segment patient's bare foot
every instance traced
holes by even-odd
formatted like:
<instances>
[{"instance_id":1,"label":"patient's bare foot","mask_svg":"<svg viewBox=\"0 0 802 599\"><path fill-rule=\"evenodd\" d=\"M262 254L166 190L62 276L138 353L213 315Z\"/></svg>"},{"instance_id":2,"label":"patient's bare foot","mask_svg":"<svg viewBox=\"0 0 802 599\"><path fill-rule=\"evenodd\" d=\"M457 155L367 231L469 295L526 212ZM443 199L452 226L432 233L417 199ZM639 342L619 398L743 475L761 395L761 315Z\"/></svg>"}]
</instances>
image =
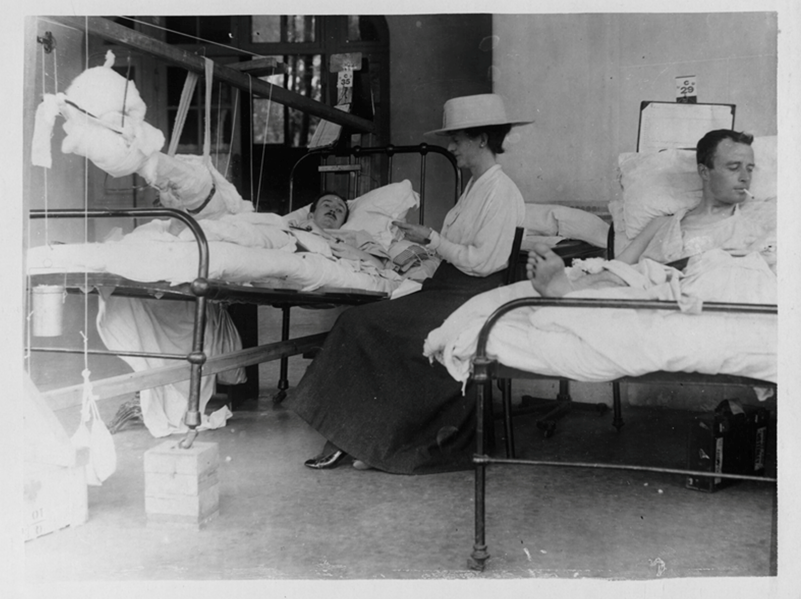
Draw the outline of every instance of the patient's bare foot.
<instances>
[{"instance_id":1,"label":"patient's bare foot","mask_svg":"<svg viewBox=\"0 0 802 599\"><path fill-rule=\"evenodd\" d=\"M560 297L573 290L572 285L566 274L563 260L545 244L538 243L533 246L533 251L529 252L526 269L528 278L537 292L544 297Z\"/></svg>"}]
</instances>

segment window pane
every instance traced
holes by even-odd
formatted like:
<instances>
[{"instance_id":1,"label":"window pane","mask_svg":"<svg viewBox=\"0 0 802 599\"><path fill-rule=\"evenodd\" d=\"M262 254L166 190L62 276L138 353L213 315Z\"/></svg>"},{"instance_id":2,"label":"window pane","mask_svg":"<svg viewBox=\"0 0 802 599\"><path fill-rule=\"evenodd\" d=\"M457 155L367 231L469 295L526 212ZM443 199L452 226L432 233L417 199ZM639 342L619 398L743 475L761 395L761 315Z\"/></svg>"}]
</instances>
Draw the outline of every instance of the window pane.
<instances>
[{"instance_id":1,"label":"window pane","mask_svg":"<svg viewBox=\"0 0 802 599\"><path fill-rule=\"evenodd\" d=\"M254 144L284 144L295 147L305 147L320 119L298 110L289 108L272 102L265 98L254 98L253 128ZM286 73L262 77L261 79L308 97L318 101L322 99L321 80L321 68L322 60L320 55L294 55L281 58L286 66Z\"/></svg>"},{"instance_id":2,"label":"window pane","mask_svg":"<svg viewBox=\"0 0 802 599\"><path fill-rule=\"evenodd\" d=\"M251 41L255 43L281 42L281 16L277 15L256 15L251 17Z\"/></svg>"},{"instance_id":3,"label":"window pane","mask_svg":"<svg viewBox=\"0 0 802 599\"><path fill-rule=\"evenodd\" d=\"M305 42L315 42L315 16L258 15L251 16L251 39L252 43Z\"/></svg>"},{"instance_id":4,"label":"window pane","mask_svg":"<svg viewBox=\"0 0 802 599\"><path fill-rule=\"evenodd\" d=\"M291 42L315 42L315 37L314 32L315 16L287 16L286 21L286 41Z\"/></svg>"},{"instance_id":5,"label":"window pane","mask_svg":"<svg viewBox=\"0 0 802 599\"><path fill-rule=\"evenodd\" d=\"M348 19L348 41L380 41L378 32L371 18L362 16L351 15L347 17Z\"/></svg>"}]
</instances>

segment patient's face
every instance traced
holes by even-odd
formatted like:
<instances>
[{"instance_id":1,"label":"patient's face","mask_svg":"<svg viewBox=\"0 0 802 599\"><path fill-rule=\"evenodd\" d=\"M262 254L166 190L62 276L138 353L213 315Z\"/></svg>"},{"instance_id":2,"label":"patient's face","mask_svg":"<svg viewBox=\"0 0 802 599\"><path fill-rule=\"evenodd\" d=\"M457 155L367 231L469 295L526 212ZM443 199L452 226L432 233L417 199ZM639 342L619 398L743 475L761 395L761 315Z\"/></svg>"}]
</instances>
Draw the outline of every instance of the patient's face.
<instances>
[{"instance_id":1,"label":"patient's face","mask_svg":"<svg viewBox=\"0 0 802 599\"><path fill-rule=\"evenodd\" d=\"M339 229L345 222L347 215L347 206L344 200L334 195L326 195L318 200L315 211L311 215L313 222L323 229Z\"/></svg>"},{"instance_id":2,"label":"patient's face","mask_svg":"<svg viewBox=\"0 0 802 599\"><path fill-rule=\"evenodd\" d=\"M751 146L735 142L729 139L723 139L717 147L712 169L707 169L708 176L707 181L710 191L717 201L733 204L745 201L748 197L745 191L750 187L754 165L754 154Z\"/></svg>"}]
</instances>

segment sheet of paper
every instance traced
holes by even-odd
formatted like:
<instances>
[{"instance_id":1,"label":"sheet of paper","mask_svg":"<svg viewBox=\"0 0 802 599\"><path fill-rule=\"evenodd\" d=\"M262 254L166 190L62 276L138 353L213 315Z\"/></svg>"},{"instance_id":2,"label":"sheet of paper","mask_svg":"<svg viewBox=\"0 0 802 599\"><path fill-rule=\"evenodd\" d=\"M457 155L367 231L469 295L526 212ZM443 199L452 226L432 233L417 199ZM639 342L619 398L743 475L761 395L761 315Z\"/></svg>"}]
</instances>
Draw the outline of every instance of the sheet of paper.
<instances>
[{"instance_id":1,"label":"sheet of paper","mask_svg":"<svg viewBox=\"0 0 802 599\"><path fill-rule=\"evenodd\" d=\"M694 149L699 139L709 131L717 129L732 129L734 124L734 106L723 104L693 104L662 102L649 102L642 106L637 152L655 151L665 149Z\"/></svg>"},{"instance_id":2,"label":"sheet of paper","mask_svg":"<svg viewBox=\"0 0 802 599\"><path fill-rule=\"evenodd\" d=\"M331 146L338 141L342 127L339 125L325 120L321 120L316 128L307 148L312 149ZM345 112L350 112L350 105L337 105L336 107L338 109Z\"/></svg>"}]
</instances>

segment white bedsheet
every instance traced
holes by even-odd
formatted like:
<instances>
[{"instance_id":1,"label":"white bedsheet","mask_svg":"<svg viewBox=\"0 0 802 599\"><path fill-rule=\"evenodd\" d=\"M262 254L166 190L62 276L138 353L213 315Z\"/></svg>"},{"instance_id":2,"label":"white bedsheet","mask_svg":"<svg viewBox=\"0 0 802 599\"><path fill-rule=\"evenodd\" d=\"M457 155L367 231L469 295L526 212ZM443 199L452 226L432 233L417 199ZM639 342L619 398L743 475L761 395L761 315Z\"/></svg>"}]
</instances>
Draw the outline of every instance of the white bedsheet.
<instances>
[{"instance_id":1,"label":"white bedsheet","mask_svg":"<svg viewBox=\"0 0 802 599\"><path fill-rule=\"evenodd\" d=\"M201 221L209 240L209 278L232 283L247 284L280 279L307 292L325 286L358 289L391 293L402 281L401 276L389 269L380 270L363 262L335 258L322 253L296 252L296 240L292 234L266 222L237 224ZM165 281L175 284L193 281L198 275L198 248L195 240L189 240L186 233L172 234L164 223L156 221L116 240L99 243L58 244L31 248L28 252L27 264L29 271L39 273L68 271L110 273L141 282ZM252 245L232 242L239 237Z\"/></svg>"},{"instance_id":2,"label":"white bedsheet","mask_svg":"<svg viewBox=\"0 0 802 599\"><path fill-rule=\"evenodd\" d=\"M192 350L195 306L194 302L152 300L110 296L102 291L97 320L97 329L108 350L189 354ZM140 391L140 402L144 424L155 438L187 432L188 428L183 422L189 395L189 380ZM224 308L214 303L208 303L203 352L209 357L241 349L240 336ZM202 426L208 424L204 414L205 407L214 392L216 379L231 385L246 381L244 369L239 368L216 375L202 376L198 408L203 416ZM131 357L121 357L136 372L157 368L176 363L174 359Z\"/></svg>"},{"instance_id":3,"label":"white bedsheet","mask_svg":"<svg viewBox=\"0 0 802 599\"><path fill-rule=\"evenodd\" d=\"M600 382L658 371L741 375L771 382L777 382L777 318L773 315L752 315L717 313L696 313L622 309L527 307L512 312L500 319L489 338L486 352L508 366L543 375L564 376L579 381ZM572 292L571 297L679 300L686 306L698 305L698 301L716 301L750 303L776 303L776 277L757 253L737 260L720 251L712 251L689 264L684 278L661 280L661 273L676 274L653 263L631 270L631 280L636 286ZM489 315L498 307L512 299L537 296L530 283L526 281L478 295L454 312L441 326L430 333L425 342L424 354L443 363L454 378L464 384L469 379L479 331Z\"/></svg>"},{"instance_id":4,"label":"white bedsheet","mask_svg":"<svg viewBox=\"0 0 802 599\"><path fill-rule=\"evenodd\" d=\"M393 293L405 279L391 270L381 270L362 262L333 258L326 242L308 233L290 231L277 215L251 213L200 222L209 244L209 278L237 284L264 284L270 288L277 283L307 291L328 287L345 288ZM198 275L198 245L188 230L172 229L170 221L152 221L125 235L112 235L113 239L100 243L56 244L31 248L27 255L28 272L83 272L110 273L140 282L166 281L174 284L192 282ZM194 302L146 300L110 296L111 289L103 289L96 326L107 349L161 353L186 354L191 351L194 322ZM160 437L187 431L184 421L189 393L189 382L184 382L140 391L140 401L145 424L153 436ZM241 349L240 338L225 310L211 301L208 306L204 351L208 357ZM167 365L175 360L125 357L125 361L137 372ZM214 390L215 376L202 378L200 397L201 415ZM220 375L229 384L244 382L244 370L234 370ZM301 242L306 247L314 246L320 253L295 251Z\"/></svg>"}]
</instances>

